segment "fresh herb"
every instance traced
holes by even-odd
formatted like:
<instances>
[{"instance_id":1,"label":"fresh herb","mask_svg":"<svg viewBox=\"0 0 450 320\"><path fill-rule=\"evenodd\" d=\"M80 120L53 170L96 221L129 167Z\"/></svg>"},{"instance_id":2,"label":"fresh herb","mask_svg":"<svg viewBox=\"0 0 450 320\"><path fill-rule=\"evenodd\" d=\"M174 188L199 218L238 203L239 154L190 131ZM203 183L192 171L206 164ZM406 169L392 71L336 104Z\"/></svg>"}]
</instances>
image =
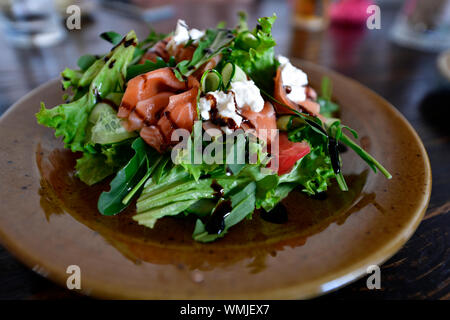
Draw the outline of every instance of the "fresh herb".
<instances>
[{"instance_id":1,"label":"fresh herb","mask_svg":"<svg viewBox=\"0 0 450 320\"><path fill-rule=\"evenodd\" d=\"M119 44L123 37L123 36L118 33L113 31L108 31L110 32L105 32L101 34L100 35L101 38L115 45Z\"/></svg>"},{"instance_id":2,"label":"fresh herb","mask_svg":"<svg viewBox=\"0 0 450 320\"><path fill-rule=\"evenodd\" d=\"M137 64L148 50L154 46L157 42L162 40L166 38L167 34L155 32L152 28L150 31L148 35L143 41L139 42L137 46L136 47L131 65Z\"/></svg>"},{"instance_id":3,"label":"fresh herb","mask_svg":"<svg viewBox=\"0 0 450 320\"><path fill-rule=\"evenodd\" d=\"M227 29L208 29L205 36L200 40L197 48L194 52L192 59L190 61L184 60L178 63L177 67L176 67L180 74L184 76L188 76L194 73L198 68L218 54L220 54L234 38L232 31Z\"/></svg>"},{"instance_id":4,"label":"fresh herb","mask_svg":"<svg viewBox=\"0 0 450 320\"><path fill-rule=\"evenodd\" d=\"M320 108L320 113L324 116L328 118L331 118L339 109L339 107L336 103L332 102L332 85L330 79L327 77L323 77L321 85L321 94L317 99L318 104L319 102Z\"/></svg>"},{"instance_id":5,"label":"fresh herb","mask_svg":"<svg viewBox=\"0 0 450 320\"><path fill-rule=\"evenodd\" d=\"M78 67L83 71L85 71L99 58L93 55L88 54L80 57L77 62Z\"/></svg>"},{"instance_id":6,"label":"fresh herb","mask_svg":"<svg viewBox=\"0 0 450 320\"><path fill-rule=\"evenodd\" d=\"M162 58L158 57L157 58L156 62L155 62L148 60L141 64L131 65L128 67L127 74L127 81L141 74L142 74L158 69L168 67L173 67L176 65L174 57L171 57L169 61L165 62Z\"/></svg>"},{"instance_id":7,"label":"fresh herb","mask_svg":"<svg viewBox=\"0 0 450 320\"><path fill-rule=\"evenodd\" d=\"M138 138L133 142L132 147L135 152L134 156L131 159L117 174L110 184L110 191L101 193L98 203L98 208L101 214L106 215L113 215L117 214L127 207L132 197L136 195L140 188L156 167L161 158L161 156L155 150L148 146L142 138Z\"/></svg>"}]
</instances>

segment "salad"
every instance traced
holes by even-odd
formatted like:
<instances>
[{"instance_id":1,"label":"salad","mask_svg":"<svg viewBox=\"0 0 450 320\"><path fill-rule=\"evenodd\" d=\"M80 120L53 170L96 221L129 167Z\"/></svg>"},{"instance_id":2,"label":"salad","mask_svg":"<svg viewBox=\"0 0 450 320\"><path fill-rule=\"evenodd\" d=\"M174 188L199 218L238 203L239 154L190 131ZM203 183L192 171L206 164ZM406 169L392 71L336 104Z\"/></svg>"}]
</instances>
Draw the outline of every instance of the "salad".
<instances>
[{"instance_id":1,"label":"salad","mask_svg":"<svg viewBox=\"0 0 450 320\"><path fill-rule=\"evenodd\" d=\"M109 190L102 193L98 200L98 210L103 215L116 215L130 205L136 205L136 213L132 218L140 225L153 228L158 220L167 216L194 216L196 220L192 238L200 242L210 242L224 236L231 227L255 214L277 212L276 207L294 188L312 196L325 192L331 183L337 183L343 192L348 190L341 168L340 150L343 145L355 151L373 170L391 178L390 172L351 139L359 136L336 117L340 107L332 101L331 83L327 77L323 79L320 94L308 85L308 76L284 57L275 55L276 43L270 32L277 16L259 18L254 29L249 29L245 14L241 13L238 25L233 29L220 25L212 29L203 30L191 29L180 19L171 35L152 32L141 42L133 30L124 36L114 32L103 33L100 37L113 45L111 51L100 56L84 55L78 59L78 69L65 69L61 74L66 103L48 109L42 104L36 116L38 123L54 129L56 137L62 137L65 147L80 154L75 169L77 177L87 184L92 185L111 177Z\"/></svg>"}]
</instances>

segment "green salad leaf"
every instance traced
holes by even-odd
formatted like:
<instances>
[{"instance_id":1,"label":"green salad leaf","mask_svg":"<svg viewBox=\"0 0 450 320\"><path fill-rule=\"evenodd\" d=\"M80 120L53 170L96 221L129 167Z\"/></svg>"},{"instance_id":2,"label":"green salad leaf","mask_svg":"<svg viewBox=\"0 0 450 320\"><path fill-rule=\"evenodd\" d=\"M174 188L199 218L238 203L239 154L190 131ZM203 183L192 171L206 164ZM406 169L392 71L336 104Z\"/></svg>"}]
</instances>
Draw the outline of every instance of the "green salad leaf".
<instances>
[{"instance_id":1,"label":"green salad leaf","mask_svg":"<svg viewBox=\"0 0 450 320\"><path fill-rule=\"evenodd\" d=\"M76 174L78 178L89 186L99 182L106 178L115 172L115 166L105 165L106 158L103 154L93 153L84 153L82 157L77 160L75 170L76 168Z\"/></svg>"},{"instance_id":2,"label":"green salad leaf","mask_svg":"<svg viewBox=\"0 0 450 320\"><path fill-rule=\"evenodd\" d=\"M41 109L36 115L38 123L55 129L55 136L62 137L66 147L74 151L83 151L91 152L90 148L86 146L88 118L96 103L110 93L122 89L125 80L127 67L132 58L134 50L134 46L128 43L137 41L134 31L130 31L122 42L109 53L105 59L98 60L92 64L79 81L79 85L88 74L92 80L89 85L89 91L80 98L69 103L60 105L48 110L42 102ZM89 72L94 67L95 71Z\"/></svg>"},{"instance_id":3,"label":"green salad leaf","mask_svg":"<svg viewBox=\"0 0 450 320\"><path fill-rule=\"evenodd\" d=\"M194 52L192 59L190 61L184 60L178 63L177 68L181 76L188 76L192 74L201 66L209 60L223 51L231 42L234 38L232 31L227 29L208 29L205 36L200 40L198 46Z\"/></svg>"},{"instance_id":4,"label":"green salad leaf","mask_svg":"<svg viewBox=\"0 0 450 320\"><path fill-rule=\"evenodd\" d=\"M101 33L100 36L103 39L115 45L119 44L123 37L118 33L113 31L109 31L107 32Z\"/></svg>"},{"instance_id":5,"label":"green salad leaf","mask_svg":"<svg viewBox=\"0 0 450 320\"><path fill-rule=\"evenodd\" d=\"M78 67L83 71L86 71L95 61L99 59L99 57L89 54L87 54L80 57L77 62Z\"/></svg>"},{"instance_id":6,"label":"green salad leaf","mask_svg":"<svg viewBox=\"0 0 450 320\"><path fill-rule=\"evenodd\" d=\"M101 193L98 203L98 208L101 214L106 215L114 215L120 212L127 207L131 198L138 192L140 187L146 179L154 170L162 157L159 153L147 145L142 138L138 138L133 142L132 147L135 152L134 156L129 161L117 174L110 184L110 191Z\"/></svg>"},{"instance_id":7,"label":"green salad leaf","mask_svg":"<svg viewBox=\"0 0 450 320\"><path fill-rule=\"evenodd\" d=\"M119 170L124 165L128 162L133 153L131 147L131 139L117 143L95 147L95 153L84 152L82 157L78 159L75 167L76 171L76 175L80 180L89 185L92 185L101 181Z\"/></svg>"},{"instance_id":8,"label":"green salad leaf","mask_svg":"<svg viewBox=\"0 0 450 320\"><path fill-rule=\"evenodd\" d=\"M327 77L323 77L321 87L321 94L317 99L318 104L319 102L320 108L320 113L324 116L328 118L331 118L338 110L339 112L339 105L335 103L331 100L332 98L332 85L330 79Z\"/></svg>"},{"instance_id":9,"label":"green salad leaf","mask_svg":"<svg viewBox=\"0 0 450 320\"><path fill-rule=\"evenodd\" d=\"M162 58L158 57L157 56L157 61L155 62L148 60L141 64L130 65L128 68L127 73L127 81L141 74L149 72L158 69L168 67L175 67L176 63L174 58L172 56L168 62L165 62Z\"/></svg>"},{"instance_id":10,"label":"green salad leaf","mask_svg":"<svg viewBox=\"0 0 450 320\"><path fill-rule=\"evenodd\" d=\"M247 24L242 21L238 29L235 41L230 51L227 52L224 58L238 65L255 83L260 88L268 92L272 92L274 85L273 79L274 79L278 65L278 61L275 57L274 48L276 44L271 33L272 26L276 19L275 13L272 17L265 17L258 19L257 27L252 32L246 29ZM245 17L240 18L245 20Z\"/></svg>"}]
</instances>

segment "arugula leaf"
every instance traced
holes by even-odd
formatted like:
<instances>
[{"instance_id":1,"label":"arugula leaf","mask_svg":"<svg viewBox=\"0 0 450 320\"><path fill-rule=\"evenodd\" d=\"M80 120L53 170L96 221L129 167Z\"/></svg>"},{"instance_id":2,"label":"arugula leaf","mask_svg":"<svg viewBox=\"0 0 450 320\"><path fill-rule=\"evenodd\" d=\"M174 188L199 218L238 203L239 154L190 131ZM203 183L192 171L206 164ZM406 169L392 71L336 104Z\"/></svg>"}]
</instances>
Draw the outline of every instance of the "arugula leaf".
<instances>
[{"instance_id":1,"label":"arugula leaf","mask_svg":"<svg viewBox=\"0 0 450 320\"><path fill-rule=\"evenodd\" d=\"M160 33L156 33L153 29L150 29L149 35L142 41L138 43L137 47L136 47L131 65L133 65L138 64L141 59L148 50L154 46L157 42L166 38L167 34Z\"/></svg>"},{"instance_id":2,"label":"arugula leaf","mask_svg":"<svg viewBox=\"0 0 450 320\"><path fill-rule=\"evenodd\" d=\"M82 77L78 83L78 86L81 87L89 86L91 83L102 69L105 65L105 59L99 59L93 63L84 73Z\"/></svg>"},{"instance_id":3,"label":"arugula leaf","mask_svg":"<svg viewBox=\"0 0 450 320\"><path fill-rule=\"evenodd\" d=\"M83 71L85 71L99 58L95 56L90 54L87 54L80 57L77 62L78 67Z\"/></svg>"},{"instance_id":4,"label":"arugula leaf","mask_svg":"<svg viewBox=\"0 0 450 320\"><path fill-rule=\"evenodd\" d=\"M168 67L173 67L176 65L174 57L171 57L169 61L165 62L161 57L157 57L157 61L155 62L148 60L146 60L143 64L131 65L128 68L126 81L127 81L141 74L142 74L158 69Z\"/></svg>"},{"instance_id":5,"label":"arugula leaf","mask_svg":"<svg viewBox=\"0 0 450 320\"><path fill-rule=\"evenodd\" d=\"M332 117L338 110L339 112L339 106L335 103L331 101L332 95L332 86L331 82L329 78L325 76L325 77L322 78L321 89L321 96L320 96L316 99L320 106L320 113L324 116L328 118Z\"/></svg>"},{"instance_id":6,"label":"arugula leaf","mask_svg":"<svg viewBox=\"0 0 450 320\"><path fill-rule=\"evenodd\" d=\"M129 202L123 203L123 201L129 194L132 190L132 195L128 197L131 198L138 190L133 188L141 183L142 178L150 175L158 163L161 157L158 152L147 145L143 139L139 137L133 142L132 147L135 152L135 154L127 164L127 165L120 170L110 184L110 191L101 193L98 202L98 209L102 215L114 215L120 212L128 206Z\"/></svg>"},{"instance_id":7,"label":"arugula leaf","mask_svg":"<svg viewBox=\"0 0 450 320\"><path fill-rule=\"evenodd\" d=\"M201 66L209 60L221 52L234 38L232 31L227 29L207 29L205 37L200 40L197 48L194 52L193 56L191 60L192 61L184 60L178 63L177 68L180 73L185 76L188 76L192 74Z\"/></svg>"},{"instance_id":8,"label":"arugula leaf","mask_svg":"<svg viewBox=\"0 0 450 320\"><path fill-rule=\"evenodd\" d=\"M108 31L110 32L105 32L100 34L100 37L105 40L115 45L119 44L123 37L120 34L113 31Z\"/></svg>"}]
</instances>

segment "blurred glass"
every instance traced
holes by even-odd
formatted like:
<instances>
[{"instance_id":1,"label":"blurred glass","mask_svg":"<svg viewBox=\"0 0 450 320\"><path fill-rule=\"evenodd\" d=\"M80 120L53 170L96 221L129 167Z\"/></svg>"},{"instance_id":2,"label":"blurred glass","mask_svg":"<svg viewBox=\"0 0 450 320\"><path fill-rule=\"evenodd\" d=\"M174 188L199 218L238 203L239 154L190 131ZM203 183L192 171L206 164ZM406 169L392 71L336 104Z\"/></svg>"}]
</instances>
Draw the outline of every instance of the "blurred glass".
<instances>
[{"instance_id":1,"label":"blurred glass","mask_svg":"<svg viewBox=\"0 0 450 320\"><path fill-rule=\"evenodd\" d=\"M391 35L394 41L402 45L419 49L430 50L434 50L438 51L450 48L450 0L434 0L430 1L418 0L406 0L402 9L396 21L392 30Z\"/></svg>"},{"instance_id":2,"label":"blurred glass","mask_svg":"<svg viewBox=\"0 0 450 320\"><path fill-rule=\"evenodd\" d=\"M1 10L0 19L2 24L2 28L7 40L16 46L21 47L49 46L59 42L64 38L65 34L60 18L55 8L53 0L6 0L0 1Z\"/></svg>"},{"instance_id":3,"label":"blurred glass","mask_svg":"<svg viewBox=\"0 0 450 320\"><path fill-rule=\"evenodd\" d=\"M327 26L328 22L328 18L327 13L328 12L329 0L294 0L293 23L294 25L305 30L316 31L322 30Z\"/></svg>"}]
</instances>

